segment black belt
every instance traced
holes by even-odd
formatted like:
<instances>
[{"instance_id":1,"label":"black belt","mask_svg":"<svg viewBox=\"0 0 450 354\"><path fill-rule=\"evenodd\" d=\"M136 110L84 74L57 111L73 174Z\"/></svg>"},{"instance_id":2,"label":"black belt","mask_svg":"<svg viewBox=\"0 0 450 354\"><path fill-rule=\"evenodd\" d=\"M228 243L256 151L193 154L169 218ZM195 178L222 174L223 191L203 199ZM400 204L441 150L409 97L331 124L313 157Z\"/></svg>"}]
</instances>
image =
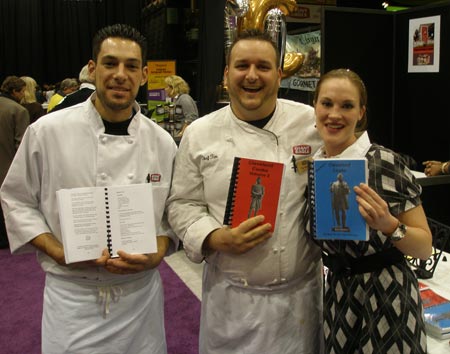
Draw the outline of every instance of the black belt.
<instances>
[{"instance_id":1,"label":"black belt","mask_svg":"<svg viewBox=\"0 0 450 354\"><path fill-rule=\"evenodd\" d=\"M352 275L373 272L398 263L405 262L404 254L394 247L392 247L370 255L357 258L333 254L329 254L329 255L322 253L323 264L330 269L337 276L347 277Z\"/></svg>"}]
</instances>

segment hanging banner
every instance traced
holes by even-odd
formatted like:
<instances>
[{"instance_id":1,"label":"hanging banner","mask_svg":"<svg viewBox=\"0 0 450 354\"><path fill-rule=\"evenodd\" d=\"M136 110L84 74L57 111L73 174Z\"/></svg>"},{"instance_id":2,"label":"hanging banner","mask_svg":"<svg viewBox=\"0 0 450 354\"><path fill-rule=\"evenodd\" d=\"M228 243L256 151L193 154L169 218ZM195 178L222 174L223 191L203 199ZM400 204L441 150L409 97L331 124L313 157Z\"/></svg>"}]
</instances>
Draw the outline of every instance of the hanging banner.
<instances>
[{"instance_id":1,"label":"hanging banner","mask_svg":"<svg viewBox=\"0 0 450 354\"><path fill-rule=\"evenodd\" d=\"M286 35L286 52L297 52L302 53L305 57L304 64L300 67L299 71L292 76L282 80L281 85L282 88L287 88L305 91L315 91L320 75L320 30L294 35Z\"/></svg>"}]
</instances>

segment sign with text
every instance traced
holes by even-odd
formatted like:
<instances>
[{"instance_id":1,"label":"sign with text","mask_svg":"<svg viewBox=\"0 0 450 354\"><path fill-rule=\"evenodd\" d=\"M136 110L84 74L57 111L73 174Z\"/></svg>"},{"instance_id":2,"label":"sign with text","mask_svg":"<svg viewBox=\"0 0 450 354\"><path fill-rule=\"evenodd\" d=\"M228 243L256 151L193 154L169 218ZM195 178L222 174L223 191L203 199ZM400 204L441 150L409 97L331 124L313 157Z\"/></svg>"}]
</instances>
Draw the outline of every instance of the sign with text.
<instances>
[{"instance_id":1,"label":"sign with text","mask_svg":"<svg viewBox=\"0 0 450 354\"><path fill-rule=\"evenodd\" d=\"M305 91L315 91L317 83L320 77L320 60L321 56L320 49L320 30L313 31L294 35L286 35L286 52L293 52L302 53L305 57L304 62L298 71L293 76L283 79L281 83L281 87Z\"/></svg>"},{"instance_id":2,"label":"sign with text","mask_svg":"<svg viewBox=\"0 0 450 354\"><path fill-rule=\"evenodd\" d=\"M294 22L313 23L317 23L317 24L321 22L321 15L322 7L317 5L311 5L299 4L295 10L289 14L290 15L286 18L287 22Z\"/></svg>"},{"instance_id":3,"label":"sign with text","mask_svg":"<svg viewBox=\"0 0 450 354\"><path fill-rule=\"evenodd\" d=\"M165 60L161 61L147 61L148 71L148 90L164 89L166 85L164 81L165 77L176 74L176 60Z\"/></svg>"}]
</instances>

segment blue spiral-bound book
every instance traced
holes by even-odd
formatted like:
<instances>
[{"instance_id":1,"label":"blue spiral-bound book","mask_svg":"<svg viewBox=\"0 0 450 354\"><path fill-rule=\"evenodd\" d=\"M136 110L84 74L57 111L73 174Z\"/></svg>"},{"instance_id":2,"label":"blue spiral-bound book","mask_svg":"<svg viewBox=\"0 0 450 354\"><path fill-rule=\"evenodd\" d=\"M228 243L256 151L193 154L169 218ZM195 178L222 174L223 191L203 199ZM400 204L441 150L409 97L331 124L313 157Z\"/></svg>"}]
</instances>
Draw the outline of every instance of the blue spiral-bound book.
<instances>
[{"instance_id":1,"label":"blue spiral-bound book","mask_svg":"<svg viewBox=\"0 0 450 354\"><path fill-rule=\"evenodd\" d=\"M328 158L326 159L315 159L310 162L308 170L308 183L309 191L308 195L310 211L310 224L311 234L318 239L356 240L365 241L369 239L369 231L368 226L358 210L358 205L353 187L363 183L367 183L368 173L367 162L367 158L338 159Z\"/></svg>"}]
</instances>

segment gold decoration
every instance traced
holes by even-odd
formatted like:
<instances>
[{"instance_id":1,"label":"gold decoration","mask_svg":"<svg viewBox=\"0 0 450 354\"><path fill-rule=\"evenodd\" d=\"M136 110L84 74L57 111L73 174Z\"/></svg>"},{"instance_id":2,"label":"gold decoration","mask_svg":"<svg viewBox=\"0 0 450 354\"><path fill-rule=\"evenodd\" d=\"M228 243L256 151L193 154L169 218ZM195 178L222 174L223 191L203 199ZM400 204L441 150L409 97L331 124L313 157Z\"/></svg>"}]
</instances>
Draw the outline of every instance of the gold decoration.
<instances>
[{"instance_id":1,"label":"gold decoration","mask_svg":"<svg viewBox=\"0 0 450 354\"><path fill-rule=\"evenodd\" d=\"M245 16L239 19L239 23L238 30L245 29L255 28L264 31L264 21L268 11L274 8L278 8L287 16L297 8L296 0L249 0L249 8Z\"/></svg>"},{"instance_id":2,"label":"gold decoration","mask_svg":"<svg viewBox=\"0 0 450 354\"><path fill-rule=\"evenodd\" d=\"M285 40L286 32L284 16L294 13L297 8L296 0L227 0L225 7L225 51L227 52L234 38L242 31L246 29L257 29L261 31L268 31L275 41L282 59L283 78L289 77L298 71L303 63L304 59L304 54L295 52L285 53ZM268 17L269 12L273 12L274 8L282 12L277 19L284 22L281 28L272 28L270 31L265 28L265 23Z\"/></svg>"},{"instance_id":3,"label":"gold decoration","mask_svg":"<svg viewBox=\"0 0 450 354\"><path fill-rule=\"evenodd\" d=\"M291 76L297 72L299 70L303 63L304 59L304 55L301 53L294 52L290 52L285 54L284 59L283 71L282 76L283 79L287 77Z\"/></svg>"}]
</instances>

